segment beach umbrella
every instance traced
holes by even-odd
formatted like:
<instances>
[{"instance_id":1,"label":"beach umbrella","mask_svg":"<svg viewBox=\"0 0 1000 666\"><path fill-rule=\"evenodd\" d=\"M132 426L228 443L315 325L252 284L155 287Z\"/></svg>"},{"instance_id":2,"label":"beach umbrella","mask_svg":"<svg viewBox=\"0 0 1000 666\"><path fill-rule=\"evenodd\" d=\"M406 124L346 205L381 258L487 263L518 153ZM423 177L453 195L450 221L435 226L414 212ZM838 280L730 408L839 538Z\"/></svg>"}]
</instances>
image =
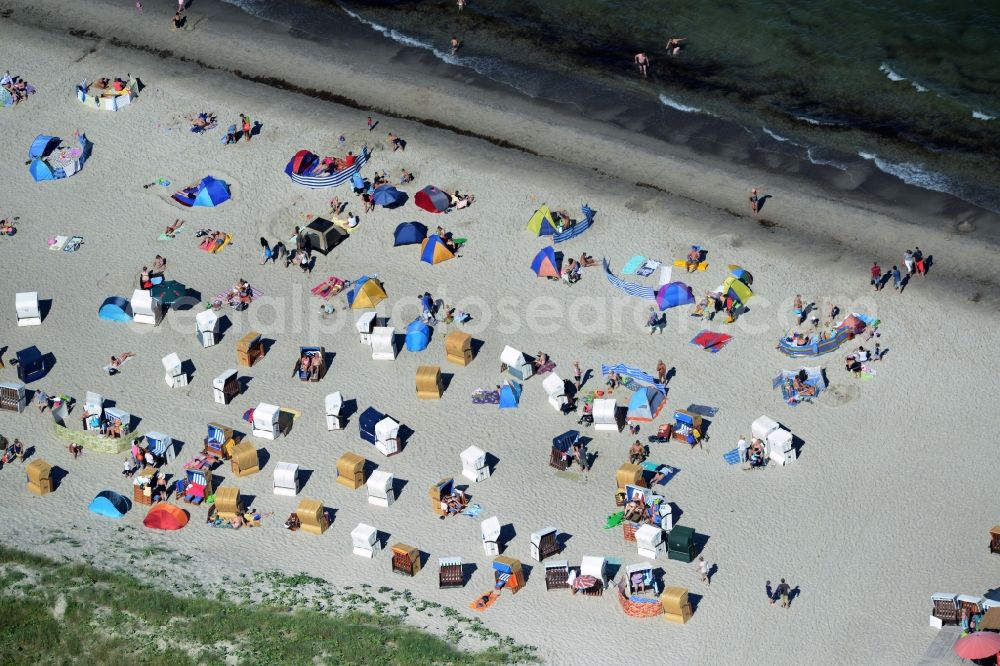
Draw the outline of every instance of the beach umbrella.
<instances>
[{"instance_id":1,"label":"beach umbrella","mask_svg":"<svg viewBox=\"0 0 1000 666\"><path fill-rule=\"evenodd\" d=\"M407 195L390 185L384 185L375 189L372 195L373 204L388 208L394 208L406 202Z\"/></svg>"},{"instance_id":2,"label":"beach umbrella","mask_svg":"<svg viewBox=\"0 0 1000 666\"><path fill-rule=\"evenodd\" d=\"M728 265L728 270L730 271L731 275L748 285L752 285L753 281L753 277L749 272L737 265Z\"/></svg>"},{"instance_id":3,"label":"beach umbrella","mask_svg":"<svg viewBox=\"0 0 1000 666\"><path fill-rule=\"evenodd\" d=\"M660 287L656 294L656 301L662 311L669 308L694 303L694 299L691 287L681 282L671 282Z\"/></svg>"},{"instance_id":4,"label":"beach umbrella","mask_svg":"<svg viewBox=\"0 0 1000 666\"><path fill-rule=\"evenodd\" d=\"M575 578L572 585L573 589L587 589L596 585L598 581L596 577L587 575L580 575Z\"/></svg>"},{"instance_id":5,"label":"beach umbrella","mask_svg":"<svg viewBox=\"0 0 1000 666\"><path fill-rule=\"evenodd\" d=\"M981 659L992 656L1000 653L1000 633L990 632L983 631L967 635L959 639L954 645L954 650L957 655L964 659Z\"/></svg>"},{"instance_id":6,"label":"beach umbrella","mask_svg":"<svg viewBox=\"0 0 1000 666\"><path fill-rule=\"evenodd\" d=\"M186 297L188 292L186 286L179 282L174 280L167 280L158 284L154 284L150 290L150 296L160 301L165 308L169 308Z\"/></svg>"}]
</instances>

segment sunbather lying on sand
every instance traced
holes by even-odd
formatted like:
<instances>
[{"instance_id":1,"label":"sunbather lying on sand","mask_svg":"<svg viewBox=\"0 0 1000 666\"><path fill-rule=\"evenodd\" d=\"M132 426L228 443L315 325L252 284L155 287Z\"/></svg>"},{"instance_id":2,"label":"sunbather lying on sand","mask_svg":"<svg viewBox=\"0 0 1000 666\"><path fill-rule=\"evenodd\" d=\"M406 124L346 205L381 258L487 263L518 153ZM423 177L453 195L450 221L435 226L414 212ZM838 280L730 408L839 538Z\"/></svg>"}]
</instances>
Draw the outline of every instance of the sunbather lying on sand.
<instances>
[{"instance_id":1,"label":"sunbather lying on sand","mask_svg":"<svg viewBox=\"0 0 1000 666\"><path fill-rule=\"evenodd\" d=\"M110 376L118 373L121 366L130 358L136 355L134 352L125 352L115 356L111 356L110 364L104 368Z\"/></svg>"},{"instance_id":2,"label":"sunbather lying on sand","mask_svg":"<svg viewBox=\"0 0 1000 666\"><path fill-rule=\"evenodd\" d=\"M171 238L173 238L178 230L184 225L185 221L180 219L175 219L175 221L165 229L164 234L165 235Z\"/></svg>"}]
</instances>

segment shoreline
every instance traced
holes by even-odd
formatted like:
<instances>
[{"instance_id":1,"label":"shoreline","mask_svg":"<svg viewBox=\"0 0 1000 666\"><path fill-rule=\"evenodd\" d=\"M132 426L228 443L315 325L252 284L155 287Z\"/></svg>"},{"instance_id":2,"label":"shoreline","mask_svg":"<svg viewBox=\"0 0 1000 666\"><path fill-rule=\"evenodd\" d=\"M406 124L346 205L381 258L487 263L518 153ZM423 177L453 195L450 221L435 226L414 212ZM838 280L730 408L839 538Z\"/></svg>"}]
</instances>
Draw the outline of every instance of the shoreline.
<instances>
[{"instance_id":1,"label":"shoreline","mask_svg":"<svg viewBox=\"0 0 1000 666\"><path fill-rule=\"evenodd\" d=\"M633 185L647 185L665 194L696 202L738 219L753 220L745 206L746 189L754 185L776 195L762 216L766 223L802 236L804 246L835 244L865 255L899 255L896 238L915 238L926 246L948 247L963 268L947 276L969 284L959 291L979 293L972 285L1000 286L1000 267L981 252L983 242L1000 246L1000 218L952 197L903 184L875 169L859 183L849 174L828 174L825 180L815 181L816 168L806 177L748 171L745 176L734 172L716 157L701 155L682 145L669 144L631 134L604 123L567 115L556 105L535 99L535 104L514 97L500 85L379 36L373 45L371 35L343 34L330 39L332 48L314 46L331 57L320 62L298 56L296 46L311 38L297 30L254 17L220 0L201 0L188 12L191 29L172 34L161 26L170 19L167 11L148 10L140 17L118 9L109 15L110 3L100 0L81 2L72 21L55 12L59 5L55 0L39 0L30 9L11 7L11 0L0 0L0 7L10 6L8 20L22 21L53 33L64 29L93 41L131 48L232 74L248 81L290 89L315 98L363 110L373 110L539 157L564 163ZM337 62L336 47L360 54L365 64ZM818 227L813 220L829 216L843 221L836 227ZM619 155L626 145L625 160L602 168L607 155ZM698 118L686 135L705 130L708 119ZM777 155L756 156L779 165L788 159ZM283 53L280 66L268 54ZM251 34L256 49L245 48ZM115 33L128 35L127 39L107 35ZM434 118L429 118L426 109L434 108ZM365 85L375 79L380 86Z\"/></svg>"}]
</instances>

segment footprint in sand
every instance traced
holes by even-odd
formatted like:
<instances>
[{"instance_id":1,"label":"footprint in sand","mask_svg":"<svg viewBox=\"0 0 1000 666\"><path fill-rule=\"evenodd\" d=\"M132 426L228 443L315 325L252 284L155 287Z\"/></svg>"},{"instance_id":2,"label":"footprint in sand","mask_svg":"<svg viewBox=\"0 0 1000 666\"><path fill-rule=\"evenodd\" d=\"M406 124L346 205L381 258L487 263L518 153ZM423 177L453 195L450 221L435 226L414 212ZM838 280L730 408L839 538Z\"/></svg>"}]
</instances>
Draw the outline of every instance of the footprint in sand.
<instances>
[{"instance_id":1,"label":"footprint in sand","mask_svg":"<svg viewBox=\"0 0 1000 666\"><path fill-rule=\"evenodd\" d=\"M859 394L859 389L856 385L850 384L845 385L839 385L829 388L826 392L824 403L834 408L846 405L856 400Z\"/></svg>"},{"instance_id":2,"label":"footprint in sand","mask_svg":"<svg viewBox=\"0 0 1000 666\"><path fill-rule=\"evenodd\" d=\"M628 200L625 204L626 208L637 213L644 214L649 212L653 207L653 202L645 199L640 200L640 199L633 198Z\"/></svg>"}]
</instances>

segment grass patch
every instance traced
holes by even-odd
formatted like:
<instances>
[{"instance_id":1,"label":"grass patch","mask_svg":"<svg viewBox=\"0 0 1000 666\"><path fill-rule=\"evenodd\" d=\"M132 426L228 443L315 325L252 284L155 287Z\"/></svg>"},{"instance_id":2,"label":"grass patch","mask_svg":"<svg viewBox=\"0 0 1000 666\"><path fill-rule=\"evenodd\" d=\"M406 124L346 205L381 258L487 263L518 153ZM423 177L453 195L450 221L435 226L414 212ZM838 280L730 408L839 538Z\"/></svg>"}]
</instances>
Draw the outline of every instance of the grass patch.
<instances>
[{"instance_id":1,"label":"grass patch","mask_svg":"<svg viewBox=\"0 0 1000 666\"><path fill-rule=\"evenodd\" d=\"M0 546L0 618L0 663L13 665L101 663L177 666L225 662L227 658L249 664L321 664L480 665L533 661L533 651L517 645L494 646L482 652L461 651L448 644L461 637L456 627L443 639L404 624L398 617L349 610L336 614L272 603L234 603L228 599L228 584L204 590L204 596L182 596L145 584L124 573L107 572L82 563L59 563L36 555ZM302 575L284 576L274 574L287 590L322 581Z\"/></svg>"}]
</instances>

